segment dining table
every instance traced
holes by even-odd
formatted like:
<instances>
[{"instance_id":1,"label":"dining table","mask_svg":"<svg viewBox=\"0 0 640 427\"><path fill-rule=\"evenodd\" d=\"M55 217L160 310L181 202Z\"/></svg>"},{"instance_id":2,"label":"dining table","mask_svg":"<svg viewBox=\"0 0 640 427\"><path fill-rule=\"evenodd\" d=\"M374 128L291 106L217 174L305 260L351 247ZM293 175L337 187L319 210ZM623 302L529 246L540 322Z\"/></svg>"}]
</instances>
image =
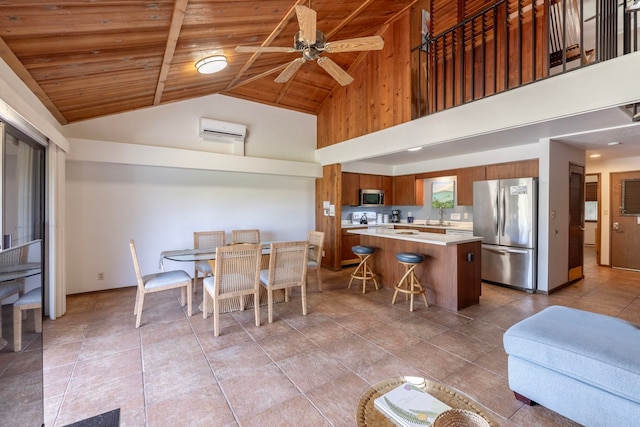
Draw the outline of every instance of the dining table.
<instances>
[{"instance_id":1,"label":"dining table","mask_svg":"<svg viewBox=\"0 0 640 427\"><path fill-rule=\"evenodd\" d=\"M179 262L215 261L216 254L215 249L200 248L200 249L191 248L187 249L171 250L162 251L159 263L159 268L164 272L164 260ZM240 310L240 300L235 298L230 299L221 300L221 308L220 312L223 313ZM261 270L265 270L269 268L269 263L271 246L271 242L261 242L262 247ZM278 303L285 300L284 290L275 290L273 293L273 302ZM268 297L266 289L261 286L259 300L261 306L266 305L268 301ZM244 308L253 308L254 304L253 296L247 295L240 298L244 298ZM202 312L202 303L198 307ZM244 243L237 243L238 246ZM194 285L196 280L194 277ZM211 308L210 315L213 309ZM228 245L234 245L233 243Z\"/></svg>"}]
</instances>

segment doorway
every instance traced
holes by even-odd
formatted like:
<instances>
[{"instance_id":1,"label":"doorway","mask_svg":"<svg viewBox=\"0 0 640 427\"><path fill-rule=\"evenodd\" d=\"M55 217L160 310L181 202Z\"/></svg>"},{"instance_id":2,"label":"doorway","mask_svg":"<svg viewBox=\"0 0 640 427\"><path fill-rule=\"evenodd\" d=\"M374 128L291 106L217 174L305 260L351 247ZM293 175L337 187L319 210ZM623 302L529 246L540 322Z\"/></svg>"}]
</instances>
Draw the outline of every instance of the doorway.
<instances>
[{"instance_id":1,"label":"doorway","mask_svg":"<svg viewBox=\"0 0 640 427\"><path fill-rule=\"evenodd\" d=\"M570 220L569 224L568 273L568 281L571 282L584 278L584 211L585 207L584 200L584 192L585 170L584 166L570 164L570 177L569 182L570 186L569 197L569 215Z\"/></svg>"},{"instance_id":2,"label":"doorway","mask_svg":"<svg viewBox=\"0 0 640 427\"><path fill-rule=\"evenodd\" d=\"M29 426L44 425L44 415L42 373L43 371L42 334L36 326L37 298L42 307L43 274L42 261L42 241L44 237L45 165L45 151L43 146L16 128L0 121L0 228L2 236L0 257L3 267L0 277L0 285L17 287L19 295L13 294L0 303L5 305L0 314L5 314L2 324L2 336L6 338L4 348L0 349L1 358L6 362L0 376L0 389L5 389L3 405L7 409L0 412L0 425L22 425ZM14 303L23 309L24 316L13 317ZM18 328L13 329L16 321L21 322ZM20 339L15 338L13 333L19 333Z\"/></svg>"},{"instance_id":3,"label":"doorway","mask_svg":"<svg viewBox=\"0 0 640 427\"><path fill-rule=\"evenodd\" d=\"M616 268L640 271L640 236L640 212L636 211L637 207L623 211L623 192L628 205L640 205L640 171L632 171L630 172L610 173L610 202L611 222L610 243L611 267Z\"/></svg>"}]
</instances>

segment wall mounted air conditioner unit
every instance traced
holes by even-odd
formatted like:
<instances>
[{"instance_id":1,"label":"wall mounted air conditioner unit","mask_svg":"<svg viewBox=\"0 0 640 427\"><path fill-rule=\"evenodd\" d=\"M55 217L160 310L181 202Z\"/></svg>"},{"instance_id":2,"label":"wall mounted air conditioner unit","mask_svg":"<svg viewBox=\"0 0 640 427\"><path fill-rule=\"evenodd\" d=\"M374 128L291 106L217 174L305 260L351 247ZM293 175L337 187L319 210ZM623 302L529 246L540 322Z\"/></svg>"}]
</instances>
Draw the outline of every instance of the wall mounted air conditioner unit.
<instances>
[{"instance_id":1,"label":"wall mounted air conditioner unit","mask_svg":"<svg viewBox=\"0 0 640 427\"><path fill-rule=\"evenodd\" d=\"M241 124L226 122L205 118L200 118L199 127L199 134L202 138L213 141L224 142L244 142L246 134L246 126Z\"/></svg>"}]
</instances>

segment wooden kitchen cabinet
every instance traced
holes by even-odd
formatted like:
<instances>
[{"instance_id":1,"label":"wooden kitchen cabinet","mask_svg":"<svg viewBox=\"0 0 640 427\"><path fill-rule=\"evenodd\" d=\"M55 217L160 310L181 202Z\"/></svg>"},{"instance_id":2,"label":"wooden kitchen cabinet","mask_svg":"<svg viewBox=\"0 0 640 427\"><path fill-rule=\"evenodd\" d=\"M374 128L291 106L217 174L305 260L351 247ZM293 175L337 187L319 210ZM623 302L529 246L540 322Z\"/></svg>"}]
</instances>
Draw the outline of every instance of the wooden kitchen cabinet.
<instances>
[{"instance_id":1,"label":"wooden kitchen cabinet","mask_svg":"<svg viewBox=\"0 0 640 427\"><path fill-rule=\"evenodd\" d=\"M359 189L373 189L378 190L382 189L382 175L363 174L359 174Z\"/></svg>"},{"instance_id":2,"label":"wooden kitchen cabinet","mask_svg":"<svg viewBox=\"0 0 640 427\"><path fill-rule=\"evenodd\" d=\"M487 165L485 169L486 171L486 180L501 179L505 179L529 177L538 177L539 173L539 164L538 159L533 159L531 160L527 160L521 161Z\"/></svg>"},{"instance_id":3,"label":"wooden kitchen cabinet","mask_svg":"<svg viewBox=\"0 0 640 427\"><path fill-rule=\"evenodd\" d=\"M342 172L341 176L342 184L342 206L357 206L359 203L360 175L356 173Z\"/></svg>"},{"instance_id":4,"label":"wooden kitchen cabinet","mask_svg":"<svg viewBox=\"0 0 640 427\"><path fill-rule=\"evenodd\" d=\"M384 192L384 206L392 206L394 201L394 184L392 176L382 176L382 188Z\"/></svg>"},{"instance_id":5,"label":"wooden kitchen cabinet","mask_svg":"<svg viewBox=\"0 0 640 427\"><path fill-rule=\"evenodd\" d=\"M457 205L466 206L473 206L473 181L481 181L486 179L486 173L485 166L479 166L477 167L473 167L458 169L457 172Z\"/></svg>"},{"instance_id":6,"label":"wooden kitchen cabinet","mask_svg":"<svg viewBox=\"0 0 640 427\"><path fill-rule=\"evenodd\" d=\"M424 179L416 179L416 175L402 175L393 177L394 181L394 194L393 205L424 205Z\"/></svg>"}]
</instances>

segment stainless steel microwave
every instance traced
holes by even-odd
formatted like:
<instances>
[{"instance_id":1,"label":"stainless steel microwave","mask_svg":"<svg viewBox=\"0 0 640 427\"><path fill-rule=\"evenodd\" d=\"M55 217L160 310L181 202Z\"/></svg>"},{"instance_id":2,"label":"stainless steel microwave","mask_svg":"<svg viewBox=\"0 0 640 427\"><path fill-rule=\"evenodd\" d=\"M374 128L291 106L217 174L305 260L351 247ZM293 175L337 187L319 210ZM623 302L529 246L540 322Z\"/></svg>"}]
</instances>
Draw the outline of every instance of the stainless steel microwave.
<instances>
[{"instance_id":1,"label":"stainless steel microwave","mask_svg":"<svg viewBox=\"0 0 640 427\"><path fill-rule=\"evenodd\" d=\"M359 192L359 206L364 207L373 207L384 206L384 190L368 189L360 189Z\"/></svg>"}]
</instances>

